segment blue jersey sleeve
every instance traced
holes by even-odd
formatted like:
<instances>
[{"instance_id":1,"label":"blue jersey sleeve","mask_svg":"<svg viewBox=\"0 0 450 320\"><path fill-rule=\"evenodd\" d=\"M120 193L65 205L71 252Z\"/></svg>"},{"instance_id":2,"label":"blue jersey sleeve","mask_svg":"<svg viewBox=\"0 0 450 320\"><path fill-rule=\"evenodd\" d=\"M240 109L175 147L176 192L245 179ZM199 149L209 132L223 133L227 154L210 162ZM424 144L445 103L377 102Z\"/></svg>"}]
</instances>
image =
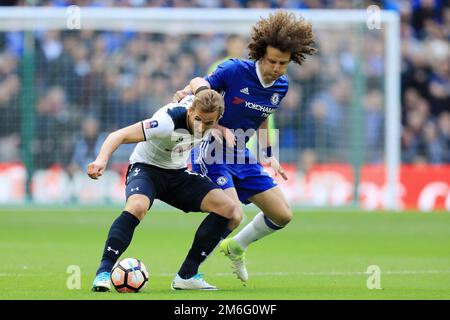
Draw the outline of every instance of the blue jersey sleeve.
<instances>
[{"instance_id":1,"label":"blue jersey sleeve","mask_svg":"<svg viewBox=\"0 0 450 320\"><path fill-rule=\"evenodd\" d=\"M225 90L233 80L236 71L238 66L239 61L235 59L230 59L219 65L214 72L204 78L210 84L211 88L219 92Z\"/></svg>"}]
</instances>

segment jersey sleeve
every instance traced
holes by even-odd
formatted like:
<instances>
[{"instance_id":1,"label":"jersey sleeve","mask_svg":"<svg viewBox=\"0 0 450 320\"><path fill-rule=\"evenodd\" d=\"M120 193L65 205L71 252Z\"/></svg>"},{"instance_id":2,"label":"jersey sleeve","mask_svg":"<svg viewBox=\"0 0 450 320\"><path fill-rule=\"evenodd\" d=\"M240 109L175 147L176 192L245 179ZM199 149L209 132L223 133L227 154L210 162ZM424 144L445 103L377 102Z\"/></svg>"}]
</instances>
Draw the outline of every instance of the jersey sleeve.
<instances>
[{"instance_id":1,"label":"jersey sleeve","mask_svg":"<svg viewBox=\"0 0 450 320\"><path fill-rule=\"evenodd\" d=\"M211 88L219 92L225 90L228 86L228 84L232 82L238 65L238 60L234 59L230 59L221 64L216 68L214 72L203 78L210 83Z\"/></svg>"},{"instance_id":2,"label":"jersey sleeve","mask_svg":"<svg viewBox=\"0 0 450 320\"><path fill-rule=\"evenodd\" d=\"M171 117L165 112L156 112L153 117L142 121L142 128L146 142L152 138L159 138L171 136L171 135L174 130L174 123Z\"/></svg>"}]
</instances>

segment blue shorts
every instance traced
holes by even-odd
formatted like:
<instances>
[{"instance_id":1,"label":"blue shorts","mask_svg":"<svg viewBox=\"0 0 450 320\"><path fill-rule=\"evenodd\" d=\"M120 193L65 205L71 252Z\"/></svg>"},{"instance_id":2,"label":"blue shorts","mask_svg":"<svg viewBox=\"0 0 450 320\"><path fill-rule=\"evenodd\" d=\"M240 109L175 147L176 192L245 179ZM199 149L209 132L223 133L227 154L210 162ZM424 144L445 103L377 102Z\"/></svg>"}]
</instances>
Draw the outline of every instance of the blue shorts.
<instances>
[{"instance_id":1,"label":"blue shorts","mask_svg":"<svg viewBox=\"0 0 450 320\"><path fill-rule=\"evenodd\" d=\"M237 192L240 201L245 204L252 203L248 199L252 196L277 186L277 182L273 179L260 163L254 163L250 164L212 164L208 165L202 164L202 169L199 164L192 164L192 170L196 172L207 176L215 183L223 189L231 188L235 188Z\"/></svg>"}]
</instances>

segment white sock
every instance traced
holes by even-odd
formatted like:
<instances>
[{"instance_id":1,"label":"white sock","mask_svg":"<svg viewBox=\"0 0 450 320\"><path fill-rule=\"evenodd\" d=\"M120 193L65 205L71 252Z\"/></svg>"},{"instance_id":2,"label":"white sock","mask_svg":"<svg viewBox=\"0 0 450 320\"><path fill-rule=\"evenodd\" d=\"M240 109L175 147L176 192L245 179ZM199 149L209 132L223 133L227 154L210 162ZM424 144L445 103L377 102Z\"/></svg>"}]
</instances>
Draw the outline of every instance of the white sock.
<instances>
[{"instance_id":1,"label":"white sock","mask_svg":"<svg viewBox=\"0 0 450 320\"><path fill-rule=\"evenodd\" d=\"M247 249L248 245L282 228L274 223L266 217L265 217L263 212L259 212L253 219L250 223L249 223L237 234L233 238L240 245L242 249Z\"/></svg>"}]
</instances>

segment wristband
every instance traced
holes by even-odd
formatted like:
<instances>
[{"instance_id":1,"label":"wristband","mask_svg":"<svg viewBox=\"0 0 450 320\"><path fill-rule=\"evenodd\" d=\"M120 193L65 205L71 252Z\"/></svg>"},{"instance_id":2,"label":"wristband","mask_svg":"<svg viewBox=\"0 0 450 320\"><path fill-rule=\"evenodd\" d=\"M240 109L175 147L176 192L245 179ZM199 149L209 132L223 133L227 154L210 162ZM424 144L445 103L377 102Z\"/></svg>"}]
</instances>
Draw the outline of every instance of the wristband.
<instances>
[{"instance_id":1,"label":"wristband","mask_svg":"<svg viewBox=\"0 0 450 320\"><path fill-rule=\"evenodd\" d=\"M268 157L268 158L272 156L272 150L271 146L268 146L268 147L262 150L266 157Z\"/></svg>"},{"instance_id":2,"label":"wristband","mask_svg":"<svg viewBox=\"0 0 450 320\"><path fill-rule=\"evenodd\" d=\"M211 89L207 86L200 86L195 92L194 94L196 95L200 92L204 90Z\"/></svg>"}]
</instances>

